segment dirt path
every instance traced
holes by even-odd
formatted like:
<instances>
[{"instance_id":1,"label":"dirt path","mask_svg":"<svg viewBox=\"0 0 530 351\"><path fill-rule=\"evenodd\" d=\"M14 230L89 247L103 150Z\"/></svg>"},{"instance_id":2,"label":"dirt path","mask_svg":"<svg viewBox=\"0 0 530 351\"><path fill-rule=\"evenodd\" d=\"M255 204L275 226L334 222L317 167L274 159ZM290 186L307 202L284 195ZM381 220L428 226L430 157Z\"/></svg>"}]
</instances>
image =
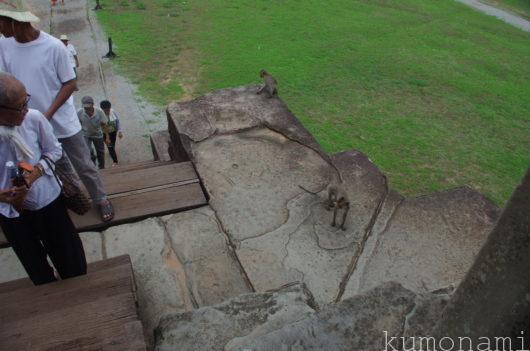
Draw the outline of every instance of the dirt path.
<instances>
[{"instance_id":1,"label":"dirt path","mask_svg":"<svg viewBox=\"0 0 530 351\"><path fill-rule=\"evenodd\" d=\"M476 0L456 0L491 16L493 16L506 22L526 32L530 32L530 21L518 16L490 5L488 5Z\"/></svg>"},{"instance_id":2,"label":"dirt path","mask_svg":"<svg viewBox=\"0 0 530 351\"><path fill-rule=\"evenodd\" d=\"M149 104L136 95L134 86L128 82L126 78L115 73L111 63L108 59L101 58L108 52L107 39L97 21L88 0L66 0L63 6L59 0L56 7L50 7L49 1L41 0L27 0L30 6L41 19L38 26L58 38L62 33L68 35L71 42L76 48L80 62L80 66L78 70L78 83L79 91L73 95L76 108L80 108L80 101L83 96L88 95L92 96L97 102L106 99L110 100L121 118L120 120L125 137L118 141L117 150L120 163L125 164L153 159L149 141L149 135L156 130L168 129L164 111L160 108ZM107 163L111 165L110 158L107 154ZM119 52L119 47L115 51Z\"/></svg>"}]
</instances>

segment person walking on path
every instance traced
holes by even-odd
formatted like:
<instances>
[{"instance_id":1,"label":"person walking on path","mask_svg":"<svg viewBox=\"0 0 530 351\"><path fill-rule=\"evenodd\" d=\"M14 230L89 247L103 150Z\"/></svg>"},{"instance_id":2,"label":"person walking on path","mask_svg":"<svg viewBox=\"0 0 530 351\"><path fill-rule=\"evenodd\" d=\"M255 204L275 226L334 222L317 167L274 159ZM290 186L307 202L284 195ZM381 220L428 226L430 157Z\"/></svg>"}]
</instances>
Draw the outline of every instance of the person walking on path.
<instances>
[{"instance_id":1,"label":"person walking on path","mask_svg":"<svg viewBox=\"0 0 530 351\"><path fill-rule=\"evenodd\" d=\"M47 262L48 255L62 279L85 274L88 268L82 243L69 216L61 194L61 189L52 171L43 159L43 155L55 162L62 156L62 150L49 122L38 110L28 109L28 102L31 98L22 84L14 77L5 73L0 74L0 225L7 239L33 283L37 285L55 281L54 270ZM25 162L30 168L23 176L25 185L14 184L11 171L21 162Z\"/></svg>"},{"instance_id":2,"label":"person walking on path","mask_svg":"<svg viewBox=\"0 0 530 351\"><path fill-rule=\"evenodd\" d=\"M121 139L123 138L123 134L120 127L120 121L118 116L116 112L111 108L111 104L109 100L104 100L100 102L100 106L103 111L109 120L107 125L110 142L106 144L110 155L113 160L114 164L112 165L118 165L118 158L116 152L116 146L115 148L117 137Z\"/></svg>"},{"instance_id":3,"label":"person walking on path","mask_svg":"<svg viewBox=\"0 0 530 351\"><path fill-rule=\"evenodd\" d=\"M49 120L52 125L56 136L62 144L65 155L55 164L74 178L75 174L72 164L88 191L92 199L99 207L101 215L103 221L110 221L114 216L114 211L105 191L97 170L90 159L88 147L85 141L73 102L72 94L77 87L74 72L69 62L66 48L59 40L42 31L36 29L29 23L39 21L38 17L25 9L21 0L9 0L9 3L0 1L0 31L6 38L0 38L0 71L9 72L23 83L32 97L29 103L29 107L38 110Z\"/></svg>"},{"instance_id":4,"label":"person walking on path","mask_svg":"<svg viewBox=\"0 0 530 351\"><path fill-rule=\"evenodd\" d=\"M74 46L70 43L69 44L69 39L67 35L64 34L60 36L60 41L64 44L68 52L69 56L69 60L71 64L77 79L77 69L79 66L79 62L77 52Z\"/></svg>"},{"instance_id":5,"label":"person walking on path","mask_svg":"<svg viewBox=\"0 0 530 351\"><path fill-rule=\"evenodd\" d=\"M97 155L97 164L100 170L105 168L105 144L109 145L110 141L108 129L107 127L108 121L107 115L100 109L94 107L94 102L93 98L89 96L82 97L82 108L77 111L78 118L81 124L85 139L90 151L92 161L95 163ZM95 156L91 145L94 145L96 155Z\"/></svg>"}]
</instances>

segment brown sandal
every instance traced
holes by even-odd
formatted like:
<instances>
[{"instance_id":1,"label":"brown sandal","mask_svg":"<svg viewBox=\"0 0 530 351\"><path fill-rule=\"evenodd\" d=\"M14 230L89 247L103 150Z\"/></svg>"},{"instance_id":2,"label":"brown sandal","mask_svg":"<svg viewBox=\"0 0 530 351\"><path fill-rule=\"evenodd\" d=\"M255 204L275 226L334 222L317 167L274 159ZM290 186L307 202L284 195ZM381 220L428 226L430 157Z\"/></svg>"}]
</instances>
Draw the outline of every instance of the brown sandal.
<instances>
[{"instance_id":1,"label":"brown sandal","mask_svg":"<svg viewBox=\"0 0 530 351\"><path fill-rule=\"evenodd\" d=\"M100 204L100 210L101 218L103 222L107 222L113 219L115 214L114 211L113 207L110 201L109 200L105 200L105 202Z\"/></svg>"}]
</instances>

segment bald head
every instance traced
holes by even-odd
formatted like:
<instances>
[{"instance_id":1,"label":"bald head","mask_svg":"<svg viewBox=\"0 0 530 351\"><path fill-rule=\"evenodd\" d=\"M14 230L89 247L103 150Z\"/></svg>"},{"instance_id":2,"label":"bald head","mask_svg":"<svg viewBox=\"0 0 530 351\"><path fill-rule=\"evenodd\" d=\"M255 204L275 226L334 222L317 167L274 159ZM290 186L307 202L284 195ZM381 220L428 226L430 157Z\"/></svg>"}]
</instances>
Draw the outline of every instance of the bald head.
<instances>
[{"instance_id":1,"label":"bald head","mask_svg":"<svg viewBox=\"0 0 530 351\"><path fill-rule=\"evenodd\" d=\"M27 111L25 107L27 96L26 90L23 84L13 76L9 74L0 72L0 124L5 125L20 125Z\"/></svg>"},{"instance_id":2,"label":"bald head","mask_svg":"<svg viewBox=\"0 0 530 351\"><path fill-rule=\"evenodd\" d=\"M13 76L6 73L0 72L0 106L11 106L22 96L26 94L25 88L22 83Z\"/></svg>"}]
</instances>

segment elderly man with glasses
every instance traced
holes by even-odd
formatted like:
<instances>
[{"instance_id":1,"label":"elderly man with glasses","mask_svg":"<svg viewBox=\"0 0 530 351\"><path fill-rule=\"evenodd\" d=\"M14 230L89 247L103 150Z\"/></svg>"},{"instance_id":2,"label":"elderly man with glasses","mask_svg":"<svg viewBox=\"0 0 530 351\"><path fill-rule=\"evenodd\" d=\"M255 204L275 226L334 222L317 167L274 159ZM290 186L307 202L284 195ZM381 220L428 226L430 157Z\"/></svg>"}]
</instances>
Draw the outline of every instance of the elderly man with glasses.
<instances>
[{"instance_id":1,"label":"elderly man with glasses","mask_svg":"<svg viewBox=\"0 0 530 351\"><path fill-rule=\"evenodd\" d=\"M5 235L33 283L37 285L51 282L56 280L53 268L48 264L48 255L61 279L86 274L86 261L82 243L67 212L61 193L61 188L44 157L56 162L62 155L62 150L49 122L39 111L27 108L31 98L20 81L7 73L0 73L0 225Z\"/></svg>"},{"instance_id":2,"label":"elderly man with glasses","mask_svg":"<svg viewBox=\"0 0 530 351\"><path fill-rule=\"evenodd\" d=\"M114 210L109 200L96 168L90 159L90 153L85 141L73 102L72 94L77 88L74 71L70 64L65 46L57 39L44 32L33 27L31 23L40 20L25 8L22 0L0 0L0 31L6 38L0 38L0 70L11 74L21 81L32 96L28 107L38 110L49 120L53 127L55 135L60 141L67 156L62 158L57 164L64 172L75 176L72 166L83 182L93 200L99 207L103 221L110 221L114 216Z\"/></svg>"}]
</instances>

